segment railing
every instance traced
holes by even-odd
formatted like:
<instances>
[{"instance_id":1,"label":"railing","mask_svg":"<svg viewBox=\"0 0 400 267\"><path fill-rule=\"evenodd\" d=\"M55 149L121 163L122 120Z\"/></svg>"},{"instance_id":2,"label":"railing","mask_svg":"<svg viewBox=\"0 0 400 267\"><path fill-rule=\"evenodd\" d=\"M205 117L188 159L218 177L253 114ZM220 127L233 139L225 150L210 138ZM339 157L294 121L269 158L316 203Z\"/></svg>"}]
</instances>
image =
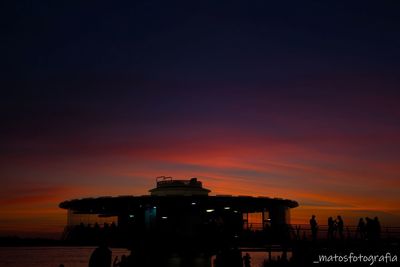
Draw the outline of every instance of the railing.
<instances>
[{"instance_id":1,"label":"railing","mask_svg":"<svg viewBox=\"0 0 400 267\"><path fill-rule=\"evenodd\" d=\"M173 180L172 177L168 177L160 176L162 177L157 177L157 187L165 185L180 185L187 186L202 187L202 183L201 182L194 179L193 178L189 180Z\"/></svg>"},{"instance_id":2,"label":"railing","mask_svg":"<svg viewBox=\"0 0 400 267\"><path fill-rule=\"evenodd\" d=\"M168 176L158 176L160 177L156 177L156 181L158 185L159 182L169 182L173 180L172 177Z\"/></svg>"},{"instance_id":3,"label":"railing","mask_svg":"<svg viewBox=\"0 0 400 267\"><path fill-rule=\"evenodd\" d=\"M290 228L293 234L297 238L312 238L312 233L310 225L304 224L291 224ZM369 234L365 231L360 231L357 226L353 225L345 225L343 229L343 238L354 239L364 238ZM400 227L396 226L381 226L379 233L380 237L385 239L390 238L400 238ZM317 239L327 239L328 237L329 228L328 225L319 225L317 229ZM337 229L333 229L331 234L333 238L340 238L339 234Z\"/></svg>"},{"instance_id":4,"label":"railing","mask_svg":"<svg viewBox=\"0 0 400 267\"><path fill-rule=\"evenodd\" d=\"M312 233L310 225L306 224L292 224L287 227L290 231L292 237L298 239L312 239ZM357 239L364 238L367 233L363 233L359 231L358 227L354 225L345 225L343 231L343 237L350 239ZM396 226L381 226L380 237L384 239L395 238L400 238L400 227ZM250 231L256 231L254 232L271 229L270 227L266 222L265 224L259 223L249 223L244 225L244 229ZM328 239L328 225L319 225L317 229L317 239ZM333 238L340 238L337 229L333 231Z\"/></svg>"}]
</instances>

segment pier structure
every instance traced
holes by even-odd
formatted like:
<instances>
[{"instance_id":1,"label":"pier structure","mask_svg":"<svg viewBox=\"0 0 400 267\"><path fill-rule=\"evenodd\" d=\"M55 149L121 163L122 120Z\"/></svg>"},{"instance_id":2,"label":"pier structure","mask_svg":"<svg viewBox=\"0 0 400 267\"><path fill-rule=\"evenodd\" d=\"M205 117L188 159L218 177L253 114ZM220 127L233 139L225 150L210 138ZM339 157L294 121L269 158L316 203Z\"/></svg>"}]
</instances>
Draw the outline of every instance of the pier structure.
<instances>
[{"instance_id":1,"label":"pier structure","mask_svg":"<svg viewBox=\"0 0 400 267\"><path fill-rule=\"evenodd\" d=\"M184 180L177 180L170 177L157 177L155 188L149 190L150 194L141 196L126 196L87 198L64 201L60 203L60 207L67 210L68 223L64 236L65 240L78 241L106 239L115 244L129 247L139 255L146 259L149 251L156 252L169 260L177 255L186 255L183 265L176 266L193 266L190 262L200 257L205 259L201 266L209 266L211 256L226 250L230 250L235 247L253 245L258 242L262 244L269 242L280 243L289 238L290 210L298 206L297 202L292 200L262 196L257 197L251 196L210 195L210 190L203 187L202 182L195 178ZM256 230L263 233L256 238L251 234ZM92 235L88 237L87 231L92 231Z\"/></svg>"}]
</instances>

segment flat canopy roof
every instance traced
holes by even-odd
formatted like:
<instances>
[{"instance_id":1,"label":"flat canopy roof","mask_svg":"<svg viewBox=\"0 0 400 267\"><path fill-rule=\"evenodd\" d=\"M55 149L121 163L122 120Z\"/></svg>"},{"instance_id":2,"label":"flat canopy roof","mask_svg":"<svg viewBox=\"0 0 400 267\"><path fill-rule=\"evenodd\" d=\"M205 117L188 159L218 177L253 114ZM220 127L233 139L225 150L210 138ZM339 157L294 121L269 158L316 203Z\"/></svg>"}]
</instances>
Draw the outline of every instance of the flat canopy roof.
<instances>
[{"instance_id":1,"label":"flat canopy roof","mask_svg":"<svg viewBox=\"0 0 400 267\"><path fill-rule=\"evenodd\" d=\"M147 195L143 196L126 196L110 197L88 198L65 201L59 204L59 207L65 209L71 209L74 213L107 215L111 216L125 213L139 208L148 206L165 207L169 208L195 205L209 209L217 209L230 208L242 212L260 212L271 207L282 206L290 208L295 208L299 204L295 201L286 199L262 197L242 196L169 196L156 196Z\"/></svg>"}]
</instances>

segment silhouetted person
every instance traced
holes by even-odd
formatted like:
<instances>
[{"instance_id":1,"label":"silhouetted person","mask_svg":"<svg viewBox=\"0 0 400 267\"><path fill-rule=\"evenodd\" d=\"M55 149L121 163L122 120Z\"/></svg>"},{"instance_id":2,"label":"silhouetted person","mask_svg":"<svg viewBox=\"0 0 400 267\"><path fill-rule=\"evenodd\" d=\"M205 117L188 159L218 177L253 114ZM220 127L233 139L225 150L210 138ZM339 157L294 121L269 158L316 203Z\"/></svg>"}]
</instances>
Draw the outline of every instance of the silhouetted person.
<instances>
[{"instance_id":1,"label":"silhouetted person","mask_svg":"<svg viewBox=\"0 0 400 267\"><path fill-rule=\"evenodd\" d=\"M59 267L65 267L64 264L60 264Z\"/></svg>"},{"instance_id":2,"label":"silhouetted person","mask_svg":"<svg viewBox=\"0 0 400 267\"><path fill-rule=\"evenodd\" d=\"M340 239L342 239L343 241L344 237L343 233L344 227L344 223L342 218L339 214L339 216L337 216L337 228Z\"/></svg>"},{"instance_id":3,"label":"silhouetted person","mask_svg":"<svg viewBox=\"0 0 400 267\"><path fill-rule=\"evenodd\" d=\"M244 267L251 267L251 255L250 257L249 253L246 253L244 257L243 255L243 259Z\"/></svg>"},{"instance_id":4,"label":"silhouetted person","mask_svg":"<svg viewBox=\"0 0 400 267\"><path fill-rule=\"evenodd\" d=\"M366 229L366 225L363 218L360 218L359 221L357 228L357 231L360 237L360 239L364 240L365 239Z\"/></svg>"},{"instance_id":5,"label":"silhouetted person","mask_svg":"<svg viewBox=\"0 0 400 267\"><path fill-rule=\"evenodd\" d=\"M368 217L365 218L366 222L366 235L368 240L369 240L373 239L373 235L374 229L372 228L374 228L373 224L374 224L373 220Z\"/></svg>"},{"instance_id":6,"label":"silhouetted person","mask_svg":"<svg viewBox=\"0 0 400 267\"><path fill-rule=\"evenodd\" d=\"M373 224L373 228L374 236L375 240L378 240L380 238L381 232L381 227L378 217L374 217Z\"/></svg>"},{"instance_id":7,"label":"silhouetted person","mask_svg":"<svg viewBox=\"0 0 400 267\"><path fill-rule=\"evenodd\" d=\"M107 247L105 243L104 243L94 250L90 258L89 263L89 267L111 267L111 263L112 259L111 254L111 250Z\"/></svg>"},{"instance_id":8,"label":"silhouetted person","mask_svg":"<svg viewBox=\"0 0 400 267\"><path fill-rule=\"evenodd\" d=\"M314 215L313 214L310 220L310 224L312 236L312 240L315 241L316 241L317 236L318 226L316 219L315 220L316 216Z\"/></svg>"},{"instance_id":9,"label":"silhouetted person","mask_svg":"<svg viewBox=\"0 0 400 267\"><path fill-rule=\"evenodd\" d=\"M335 222L332 217L329 217L328 220L328 238L329 240L333 240L334 238L335 226Z\"/></svg>"}]
</instances>

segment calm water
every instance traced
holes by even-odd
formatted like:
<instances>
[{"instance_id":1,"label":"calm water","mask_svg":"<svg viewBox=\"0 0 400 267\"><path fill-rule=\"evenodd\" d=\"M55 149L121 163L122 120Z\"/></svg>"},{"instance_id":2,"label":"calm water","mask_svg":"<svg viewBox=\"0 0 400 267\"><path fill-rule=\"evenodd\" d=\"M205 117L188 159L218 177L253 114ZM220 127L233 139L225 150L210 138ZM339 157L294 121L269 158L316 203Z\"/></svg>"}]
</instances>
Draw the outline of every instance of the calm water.
<instances>
[{"instance_id":1,"label":"calm water","mask_svg":"<svg viewBox=\"0 0 400 267\"><path fill-rule=\"evenodd\" d=\"M88 265L89 258L95 247L0 247L0 267L58 267L61 263L65 265L65 267L87 267ZM120 256L124 254L128 255L129 251L125 249L112 249L113 258L116 256Z\"/></svg>"},{"instance_id":2,"label":"calm water","mask_svg":"<svg viewBox=\"0 0 400 267\"><path fill-rule=\"evenodd\" d=\"M65 267L87 267L89 258L95 247L0 247L0 267L58 267L61 263L65 265ZM256 252L249 253L252 258L251 262L253 267L261 267L263 260L267 257L266 253ZM114 249L112 251L113 258L117 255L120 259L122 255L129 255L130 252L126 249ZM273 253L272 257L274 258L278 257L278 253Z\"/></svg>"}]
</instances>

